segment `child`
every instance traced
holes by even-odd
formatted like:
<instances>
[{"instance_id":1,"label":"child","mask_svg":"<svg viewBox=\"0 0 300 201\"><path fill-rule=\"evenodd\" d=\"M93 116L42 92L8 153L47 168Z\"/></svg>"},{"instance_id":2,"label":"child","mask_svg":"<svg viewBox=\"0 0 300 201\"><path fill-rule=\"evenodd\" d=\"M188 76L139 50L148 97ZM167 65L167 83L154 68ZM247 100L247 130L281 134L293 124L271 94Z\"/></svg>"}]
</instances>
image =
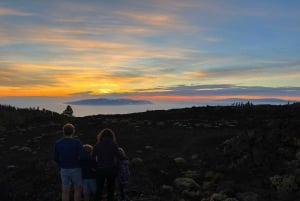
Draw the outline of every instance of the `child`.
<instances>
[{"instance_id":1,"label":"child","mask_svg":"<svg viewBox=\"0 0 300 201\"><path fill-rule=\"evenodd\" d=\"M129 161L123 149L119 147L119 151L121 154L121 158L119 159L118 170L117 184L119 189L120 196L122 201L128 201L127 190L129 179L130 174L129 167Z\"/></svg>"},{"instance_id":2,"label":"child","mask_svg":"<svg viewBox=\"0 0 300 201\"><path fill-rule=\"evenodd\" d=\"M93 148L91 145L87 144L86 143L83 147L86 153L84 157L81 158L80 162L82 170L83 188L84 201L89 201L92 195L93 196L94 196L96 192L96 161L93 159L91 154L93 150Z\"/></svg>"}]
</instances>

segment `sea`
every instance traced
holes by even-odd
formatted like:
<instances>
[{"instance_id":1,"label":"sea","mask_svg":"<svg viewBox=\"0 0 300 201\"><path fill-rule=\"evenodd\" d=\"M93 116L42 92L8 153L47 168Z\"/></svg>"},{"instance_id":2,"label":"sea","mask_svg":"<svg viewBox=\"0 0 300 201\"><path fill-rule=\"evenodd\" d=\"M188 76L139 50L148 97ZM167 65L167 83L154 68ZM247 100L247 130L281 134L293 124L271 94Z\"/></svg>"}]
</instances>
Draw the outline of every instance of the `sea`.
<instances>
[{"instance_id":1,"label":"sea","mask_svg":"<svg viewBox=\"0 0 300 201\"><path fill-rule=\"evenodd\" d=\"M174 109L195 107L204 106L222 106L231 105L238 101L234 100L219 100L217 101L152 101L152 104L134 105L74 105L70 104L73 110L73 115L77 117L81 117L94 115L105 114L125 114L143 112L155 110L165 110ZM19 97L0 97L0 105L8 105L13 106L19 108L33 108L42 110L43 109L49 110L54 112L61 113L64 111L68 104L66 104L74 99L66 97L45 97L41 96L37 97ZM285 102L274 102L274 100L271 104L285 104ZM266 101L264 102L258 102L264 104L270 104L270 101Z\"/></svg>"},{"instance_id":2,"label":"sea","mask_svg":"<svg viewBox=\"0 0 300 201\"><path fill-rule=\"evenodd\" d=\"M191 102L183 101L185 102L175 101L152 101L152 104L134 105L74 105L70 104L74 112L73 115L77 117L81 117L102 114L125 114L143 112L154 110L166 110L171 109L184 108L196 106L205 106L211 102ZM62 113L68 104L66 102L71 101L67 98L53 97L0 97L0 105L8 105L13 106L19 108L29 108L40 109L40 110L44 109L59 113Z\"/></svg>"}]
</instances>

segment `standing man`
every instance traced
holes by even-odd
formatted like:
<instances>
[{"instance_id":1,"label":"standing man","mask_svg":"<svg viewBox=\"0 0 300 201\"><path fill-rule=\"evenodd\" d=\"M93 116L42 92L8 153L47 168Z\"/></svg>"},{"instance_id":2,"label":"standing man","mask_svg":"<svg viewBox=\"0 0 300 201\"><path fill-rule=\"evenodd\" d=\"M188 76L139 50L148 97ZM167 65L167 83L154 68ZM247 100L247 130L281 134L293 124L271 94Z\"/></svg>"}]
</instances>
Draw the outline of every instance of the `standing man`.
<instances>
[{"instance_id":1,"label":"standing man","mask_svg":"<svg viewBox=\"0 0 300 201\"><path fill-rule=\"evenodd\" d=\"M80 157L85 153L83 147L78 139L74 139L73 136L75 132L75 128L72 124L68 123L63 126L63 137L56 141L54 151L54 159L60 168L60 173L62 185L62 201L69 201L70 195L70 190L72 183L74 186L74 201L81 201L82 183L82 178L80 165L79 161Z\"/></svg>"}]
</instances>

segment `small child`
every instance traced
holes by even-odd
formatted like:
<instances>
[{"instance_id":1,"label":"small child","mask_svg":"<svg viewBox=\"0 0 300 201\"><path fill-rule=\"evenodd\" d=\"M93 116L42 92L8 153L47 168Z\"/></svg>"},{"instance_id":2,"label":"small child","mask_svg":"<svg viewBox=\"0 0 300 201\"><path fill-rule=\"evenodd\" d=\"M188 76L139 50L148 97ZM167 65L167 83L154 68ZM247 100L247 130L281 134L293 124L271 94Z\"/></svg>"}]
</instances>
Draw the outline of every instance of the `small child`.
<instances>
[{"instance_id":1,"label":"small child","mask_svg":"<svg viewBox=\"0 0 300 201\"><path fill-rule=\"evenodd\" d=\"M120 148L118 148L120 152L122 157L119 159L118 166L118 175L116 183L118 185L120 196L122 201L127 201L129 200L127 194L127 188L128 186L130 173L129 168L129 161L123 149L119 147Z\"/></svg>"},{"instance_id":2,"label":"small child","mask_svg":"<svg viewBox=\"0 0 300 201\"><path fill-rule=\"evenodd\" d=\"M83 147L86 153L84 157L81 158L80 162L82 170L83 188L84 201L90 201L91 197L95 195L96 191L96 163L91 154L93 150L93 148L92 146L88 144L84 144Z\"/></svg>"}]
</instances>

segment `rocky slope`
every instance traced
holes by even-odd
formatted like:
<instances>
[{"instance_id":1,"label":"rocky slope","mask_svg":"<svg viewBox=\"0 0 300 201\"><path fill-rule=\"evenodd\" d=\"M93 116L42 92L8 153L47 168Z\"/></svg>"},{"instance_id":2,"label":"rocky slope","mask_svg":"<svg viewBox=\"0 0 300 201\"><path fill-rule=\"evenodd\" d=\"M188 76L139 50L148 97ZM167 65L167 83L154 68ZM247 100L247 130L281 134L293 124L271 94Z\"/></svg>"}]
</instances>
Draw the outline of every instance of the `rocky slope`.
<instances>
[{"instance_id":1,"label":"rocky slope","mask_svg":"<svg viewBox=\"0 0 300 201\"><path fill-rule=\"evenodd\" d=\"M26 111L18 110L9 110L5 107L0 107L0 200L24 201L25 200L36 201L60 200L60 184L57 166L52 162L53 143L62 136L62 127L65 122L72 122L76 127L76 136L84 143L95 144L97 132L106 127L110 127L116 132L118 144L125 149L130 159L132 176L129 189L129 195L132 200L157 200L226 201L295 200L300 199L299 189L300 183L300 149L300 104L291 104L280 106L260 105L262 106L244 105L221 107L198 107L161 111L151 111L140 113L121 115L98 115L79 118L70 118L47 111L31 110ZM8 121L8 117L20 120Z\"/></svg>"}]
</instances>

